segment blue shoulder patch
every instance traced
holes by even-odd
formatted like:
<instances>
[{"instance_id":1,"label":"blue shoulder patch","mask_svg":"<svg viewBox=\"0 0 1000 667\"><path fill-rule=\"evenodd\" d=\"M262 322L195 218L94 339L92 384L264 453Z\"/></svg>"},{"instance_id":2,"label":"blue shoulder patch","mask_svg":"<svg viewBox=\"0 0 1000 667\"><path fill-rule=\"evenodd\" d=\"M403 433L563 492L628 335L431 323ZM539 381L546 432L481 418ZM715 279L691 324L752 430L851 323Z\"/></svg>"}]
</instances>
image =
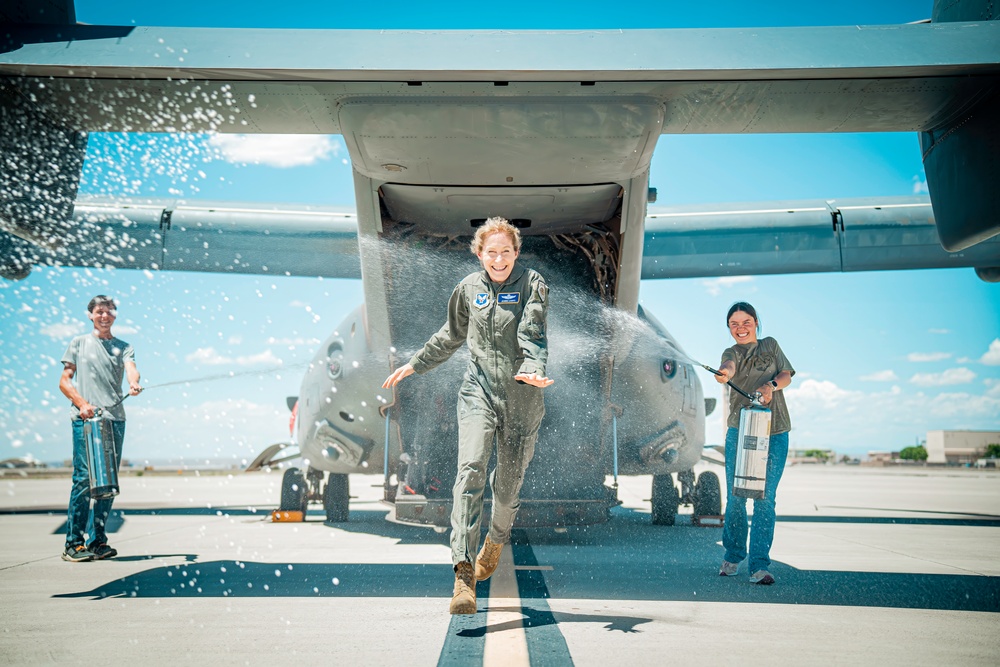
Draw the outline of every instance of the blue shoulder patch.
<instances>
[{"instance_id":1,"label":"blue shoulder patch","mask_svg":"<svg viewBox=\"0 0 1000 667\"><path fill-rule=\"evenodd\" d=\"M477 293L473 303L476 307L481 309L485 307L489 304L489 293Z\"/></svg>"},{"instance_id":2,"label":"blue shoulder patch","mask_svg":"<svg viewBox=\"0 0 1000 667\"><path fill-rule=\"evenodd\" d=\"M498 305L511 304L515 304L519 303L520 292L514 292L512 293L498 293Z\"/></svg>"}]
</instances>

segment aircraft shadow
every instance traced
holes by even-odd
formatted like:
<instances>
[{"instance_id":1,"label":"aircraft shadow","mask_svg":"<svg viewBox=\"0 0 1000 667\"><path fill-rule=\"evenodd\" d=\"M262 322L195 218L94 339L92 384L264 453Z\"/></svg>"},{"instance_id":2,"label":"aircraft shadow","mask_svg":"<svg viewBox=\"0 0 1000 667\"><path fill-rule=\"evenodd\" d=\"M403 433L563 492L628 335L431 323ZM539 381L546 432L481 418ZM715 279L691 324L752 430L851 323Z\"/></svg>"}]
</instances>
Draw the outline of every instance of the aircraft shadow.
<instances>
[{"instance_id":1,"label":"aircraft shadow","mask_svg":"<svg viewBox=\"0 0 1000 667\"><path fill-rule=\"evenodd\" d=\"M775 561L771 568L779 584L768 587L751 585L744 567L738 577L719 577L721 528L651 526L648 513L616 507L609 523L569 528L564 534L543 528L522 529L531 559L515 556L516 565L541 565L545 591L522 586L523 612L531 623L543 623L547 611L532 612L532 598L570 599L738 602L989 611L1000 609L1000 577L902 573L800 570ZM152 568L102 585L88 591L60 594L55 597L102 599L120 597L448 597L453 574L448 564L270 563L225 560L196 563L197 555L177 554L186 557L187 563ZM407 544L447 544L447 534L386 521L384 510L351 510L351 522L331 524L311 520L304 525L380 535ZM149 514L202 514L203 510L191 511L156 509ZM128 556L117 559L139 561L159 556ZM614 629L628 629L628 619ZM610 617L607 622L613 625L620 621ZM843 517L845 522L853 522L856 517ZM859 523L872 523L861 516Z\"/></svg>"},{"instance_id":2,"label":"aircraft shadow","mask_svg":"<svg viewBox=\"0 0 1000 667\"><path fill-rule=\"evenodd\" d=\"M800 570L775 561L770 569L779 582L773 586L751 585L745 564L737 577L718 577L718 565L722 557L720 528L671 528L650 525L647 514L617 507L610 523L573 529L564 535L525 530L539 563L552 568L544 573L547 591L553 599L611 599L770 603L990 611L1000 610L1000 577L872 572ZM621 544L623 548L600 548ZM580 549L592 545L599 548Z\"/></svg>"}]
</instances>

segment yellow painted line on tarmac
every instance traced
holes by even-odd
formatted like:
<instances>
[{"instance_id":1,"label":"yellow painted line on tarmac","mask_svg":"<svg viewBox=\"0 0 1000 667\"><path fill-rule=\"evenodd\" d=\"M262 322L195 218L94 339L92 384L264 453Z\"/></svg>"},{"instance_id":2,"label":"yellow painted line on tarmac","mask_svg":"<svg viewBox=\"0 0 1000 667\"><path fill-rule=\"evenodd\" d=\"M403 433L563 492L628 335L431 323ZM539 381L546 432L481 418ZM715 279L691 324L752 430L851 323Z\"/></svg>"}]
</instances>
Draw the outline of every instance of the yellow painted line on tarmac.
<instances>
[{"instance_id":1,"label":"yellow painted line on tarmac","mask_svg":"<svg viewBox=\"0 0 1000 667\"><path fill-rule=\"evenodd\" d=\"M524 616L521 610L521 602L516 578L511 546L507 543L501 553L498 566L491 579L490 592L487 609L487 628L483 658L483 667L523 665L530 665L527 644L523 622Z\"/></svg>"}]
</instances>

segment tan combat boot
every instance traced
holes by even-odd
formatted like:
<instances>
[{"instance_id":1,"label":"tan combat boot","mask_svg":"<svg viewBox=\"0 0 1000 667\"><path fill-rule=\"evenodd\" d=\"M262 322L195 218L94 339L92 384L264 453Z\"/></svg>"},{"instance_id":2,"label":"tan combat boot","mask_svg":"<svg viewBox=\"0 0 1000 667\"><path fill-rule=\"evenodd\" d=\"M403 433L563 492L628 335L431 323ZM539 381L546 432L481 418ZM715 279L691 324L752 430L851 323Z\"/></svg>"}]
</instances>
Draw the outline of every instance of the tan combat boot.
<instances>
[{"instance_id":1,"label":"tan combat boot","mask_svg":"<svg viewBox=\"0 0 1000 667\"><path fill-rule=\"evenodd\" d=\"M475 614L477 611L475 586L476 582L472 565L468 562L460 562L455 568L456 575L453 596L450 605L450 614Z\"/></svg>"},{"instance_id":2,"label":"tan combat boot","mask_svg":"<svg viewBox=\"0 0 1000 667\"><path fill-rule=\"evenodd\" d=\"M475 571L476 581L483 581L489 579L496 569L503 548L503 544L498 544L491 541L488 534L477 557Z\"/></svg>"}]
</instances>

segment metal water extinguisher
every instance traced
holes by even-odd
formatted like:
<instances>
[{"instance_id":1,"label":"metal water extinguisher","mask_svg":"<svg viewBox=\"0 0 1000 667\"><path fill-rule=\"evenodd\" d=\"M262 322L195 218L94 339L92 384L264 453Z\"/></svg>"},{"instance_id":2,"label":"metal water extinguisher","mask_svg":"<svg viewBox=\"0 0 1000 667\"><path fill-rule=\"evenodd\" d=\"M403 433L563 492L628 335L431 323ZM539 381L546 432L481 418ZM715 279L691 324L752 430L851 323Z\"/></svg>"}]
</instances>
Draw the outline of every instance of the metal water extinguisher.
<instances>
[{"instance_id":1,"label":"metal water extinguisher","mask_svg":"<svg viewBox=\"0 0 1000 667\"><path fill-rule=\"evenodd\" d=\"M756 499L763 499L765 492L771 423L771 410L760 403L761 394L757 392L750 394L728 382L730 387L751 401L751 405L742 408L740 414L733 485L733 494L740 497ZM722 375L719 371L703 365L705 369L717 375Z\"/></svg>"},{"instance_id":2,"label":"metal water extinguisher","mask_svg":"<svg viewBox=\"0 0 1000 667\"><path fill-rule=\"evenodd\" d=\"M90 486L90 496L94 499L109 499L119 494L118 463L115 446L112 422L102 418L103 410L98 408L93 417L84 421L83 426ZM125 394L112 408L122 403L129 394Z\"/></svg>"},{"instance_id":3,"label":"metal water extinguisher","mask_svg":"<svg viewBox=\"0 0 1000 667\"><path fill-rule=\"evenodd\" d=\"M112 422L101 417L103 411L99 409L92 418L84 421L83 428L86 447L86 455L89 477L91 499L105 499L115 497L119 492L118 473Z\"/></svg>"},{"instance_id":4,"label":"metal water extinguisher","mask_svg":"<svg viewBox=\"0 0 1000 667\"><path fill-rule=\"evenodd\" d=\"M771 421L771 410L760 403L761 393L755 392L751 398L751 405L741 408L737 445L733 489L734 495L746 498L764 499L767 470Z\"/></svg>"}]
</instances>

